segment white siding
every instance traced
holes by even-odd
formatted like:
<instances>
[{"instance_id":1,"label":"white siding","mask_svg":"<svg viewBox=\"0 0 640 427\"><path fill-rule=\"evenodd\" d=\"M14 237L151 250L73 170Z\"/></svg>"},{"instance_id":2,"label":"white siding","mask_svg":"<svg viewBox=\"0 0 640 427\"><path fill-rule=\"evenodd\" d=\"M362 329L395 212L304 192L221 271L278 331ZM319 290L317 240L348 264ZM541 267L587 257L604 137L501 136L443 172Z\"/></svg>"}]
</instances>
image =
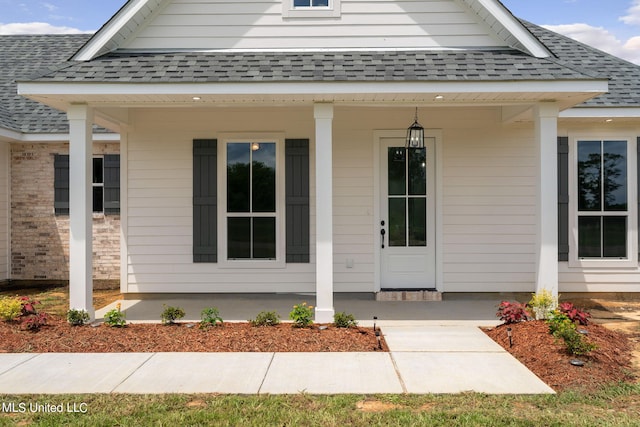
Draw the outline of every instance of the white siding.
<instances>
[{"instance_id":1,"label":"white siding","mask_svg":"<svg viewBox=\"0 0 640 427\"><path fill-rule=\"evenodd\" d=\"M313 150L314 121L312 108L228 108L193 110L143 110L134 114L134 132L128 136L128 248L127 271L129 292L310 292L315 290L314 236L315 232ZM536 148L532 124L504 125L498 108L454 109L420 109L421 122L429 128L442 130L440 187L441 191L440 245L442 257L437 260L443 282L440 288L446 292L533 292L535 279L536 234ZM191 147L193 138L216 138L219 132L283 132L287 138L311 138L311 156L311 247L311 264L290 264L278 269L225 269L215 264L193 264L192 259L192 192ZM413 116L413 108L361 108L336 106L334 122L334 252L335 291L373 292L377 267L375 262L379 236L374 220L378 206L374 206L374 130L406 129ZM620 270L577 270L560 263L560 291L639 291L640 271L636 268Z\"/></svg>"},{"instance_id":2,"label":"white siding","mask_svg":"<svg viewBox=\"0 0 640 427\"><path fill-rule=\"evenodd\" d=\"M337 18L282 18L282 0L258 0L250 2L215 0L173 0L142 28L125 48L136 49L250 49L387 48L410 48L495 47L506 46L493 33L488 25L478 23L479 17L455 0L408 0L384 1L342 0L341 16Z\"/></svg>"},{"instance_id":3,"label":"white siding","mask_svg":"<svg viewBox=\"0 0 640 427\"><path fill-rule=\"evenodd\" d=\"M9 254L10 250L9 245L9 183L10 159L10 147L8 143L0 142L0 281L9 279Z\"/></svg>"}]
</instances>

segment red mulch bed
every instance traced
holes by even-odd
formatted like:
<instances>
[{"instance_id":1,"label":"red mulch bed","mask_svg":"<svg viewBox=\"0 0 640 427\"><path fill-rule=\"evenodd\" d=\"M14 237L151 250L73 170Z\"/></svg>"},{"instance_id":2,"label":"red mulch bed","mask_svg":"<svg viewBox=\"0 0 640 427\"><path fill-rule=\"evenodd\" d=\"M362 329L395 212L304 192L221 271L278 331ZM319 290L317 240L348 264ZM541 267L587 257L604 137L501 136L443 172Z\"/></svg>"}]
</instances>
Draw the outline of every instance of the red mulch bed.
<instances>
[{"instance_id":1,"label":"red mulch bed","mask_svg":"<svg viewBox=\"0 0 640 427\"><path fill-rule=\"evenodd\" d=\"M544 321L528 321L507 325L502 325L484 331L493 339L519 360L548 385L557 391L572 389L591 391L603 385L633 380L631 355L633 347L628 335L594 324L578 327L589 332L584 338L598 347L585 356L574 356L568 353L563 342L555 339L549 332L548 327ZM578 359L586 363L581 367L573 366L569 361L573 359ZM512 346L510 347L506 327L512 327Z\"/></svg>"},{"instance_id":2,"label":"red mulch bed","mask_svg":"<svg viewBox=\"0 0 640 427\"><path fill-rule=\"evenodd\" d=\"M123 328L111 327L103 324L97 327L87 326L75 327L70 325L62 318L50 316L46 326L35 332L22 330L17 323L0 322L0 352L77 352L81 353L134 352L359 352L388 351L386 344L381 336L382 351L378 347L378 341L372 328L337 328L326 324L327 329L320 330L318 325L308 328L296 328L287 322L276 326L254 327L247 323L226 323L222 326L199 329L197 324L180 323L170 326L155 324L130 324Z\"/></svg>"}]
</instances>

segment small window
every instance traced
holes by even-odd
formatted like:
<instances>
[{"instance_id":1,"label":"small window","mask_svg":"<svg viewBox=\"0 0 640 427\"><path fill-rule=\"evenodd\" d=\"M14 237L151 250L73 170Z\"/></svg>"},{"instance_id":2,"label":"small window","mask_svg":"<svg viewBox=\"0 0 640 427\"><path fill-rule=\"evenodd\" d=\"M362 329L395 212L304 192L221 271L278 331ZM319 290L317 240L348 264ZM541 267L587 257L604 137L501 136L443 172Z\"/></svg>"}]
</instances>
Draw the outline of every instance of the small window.
<instances>
[{"instance_id":1,"label":"small window","mask_svg":"<svg viewBox=\"0 0 640 427\"><path fill-rule=\"evenodd\" d=\"M341 0L283 0L283 17L288 18L320 18L327 17L332 18L340 17L341 13Z\"/></svg>"},{"instance_id":2,"label":"small window","mask_svg":"<svg viewBox=\"0 0 640 427\"><path fill-rule=\"evenodd\" d=\"M294 8L307 7L328 7L329 5L329 0L293 0L293 2Z\"/></svg>"},{"instance_id":3,"label":"small window","mask_svg":"<svg viewBox=\"0 0 640 427\"><path fill-rule=\"evenodd\" d=\"M101 157L94 157L93 160L93 170L92 174L93 176L92 183L93 205L93 213L104 213L104 159Z\"/></svg>"}]
</instances>

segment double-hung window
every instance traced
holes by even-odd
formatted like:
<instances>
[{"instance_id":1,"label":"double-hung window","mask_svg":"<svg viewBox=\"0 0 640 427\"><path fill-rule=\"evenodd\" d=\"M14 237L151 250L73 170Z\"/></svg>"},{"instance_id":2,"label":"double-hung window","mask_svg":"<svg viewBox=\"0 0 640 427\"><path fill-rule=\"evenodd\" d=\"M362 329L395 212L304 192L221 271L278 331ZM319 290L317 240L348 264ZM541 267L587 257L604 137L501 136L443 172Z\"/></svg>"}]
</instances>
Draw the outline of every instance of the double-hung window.
<instances>
[{"instance_id":1,"label":"double-hung window","mask_svg":"<svg viewBox=\"0 0 640 427\"><path fill-rule=\"evenodd\" d=\"M636 216L635 202L635 176L631 173L635 168L635 158L630 155L635 152L630 139L614 138L608 139L585 138L575 140L574 186L575 190L574 204L574 262L583 266L599 266L604 260L619 264L636 260L637 244L635 220Z\"/></svg>"},{"instance_id":2,"label":"double-hung window","mask_svg":"<svg viewBox=\"0 0 640 427\"><path fill-rule=\"evenodd\" d=\"M225 237L220 248L224 256L222 261L229 265L246 260L261 261L274 265L283 261L284 238L282 221L284 216L282 184L282 143L276 139L250 139L245 140L226 140L223 144L224 160L225 164L222 170L222 194L226 194L221 211L221 221L220 228Z\"/></svg>"}]
</instances>

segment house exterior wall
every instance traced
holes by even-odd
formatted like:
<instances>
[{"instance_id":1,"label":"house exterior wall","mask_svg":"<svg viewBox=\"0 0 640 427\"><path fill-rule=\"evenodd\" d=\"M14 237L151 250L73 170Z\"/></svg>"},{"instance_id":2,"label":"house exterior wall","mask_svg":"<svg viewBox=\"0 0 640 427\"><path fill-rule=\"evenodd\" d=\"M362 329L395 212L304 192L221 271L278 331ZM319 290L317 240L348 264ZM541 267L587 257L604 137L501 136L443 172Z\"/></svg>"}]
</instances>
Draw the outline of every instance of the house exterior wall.
<instances>
[{"instance_id":1,"label":"house exterior wall","mask_svg":"<svg viewBox=\"0 0 640 427\"><path fill-rule=\"evenodd\" d=\"M136 49L165 49L178 48L211 49L286 49L371 48L376 49L393 48L468 47L472 46L493 47L504 46L504 42L499 42L487 25L478 23L475 16L460 2L453 0L437 0L425 1L405 0L377 2L358 0L341 0L340 17L313 18L316 11L309 11L309 16L295 17L283 17L283 4L293 0L262 0L241 3L217 0L174 0L156 15L150 25L141 29L136 36L125 48Z\"/></svg>"},{"instance_id":2,"label":"house exterior wall","mask_svg":"<svg viewBox=\"0 0 640 427\"><path fill-rule=\"evenodd\" d=\"M54 154L69 154L68 143L14 143L11 147L11 280L44 280L67 281L69 276L69 215L55 216L54 211ZM94 214L93 236L94 254L94 280L118 280L120 268L120 216ZM119 150L119 143L95 143L94 154L117 154Z\"/></svg>"},{"instance_id":3,"label":"house exterior wall","mask_svg":"<svg viewBox=\"0 0 640 427\"><path fill-rule=\"evenodd\" d=\"M284 132L287 138L311 138L312 165L314 124L312 108L228 109L212 110L148 110L135 112L134 131L127 138L128 175L127 222L128 260L127 270L128 292L314 292L314 172L312 167L311 205L311 264L288 264L282 269L232 269L213 264L194 264L192 260L192 139L215 138L223 132ZM440 220L442 259L437 260L443 280L442 290L446 292L533 291L535 278L536 204L536 149L532 125L524 127L502 125L499 108L435 109L421 112L428 121L427 128L442 129L440 189L442 203ZM379 231L376 226L374 144L374 130L405 129L413 114L410 109L362 108L336 107L334 118L334 284L336 292L374 292Z\"/></svg>"},{"instance_id":4,"label":"house exterior wall","mask_svg":"<svg viewBox=\"0 0 640 427\"><path fill-rule=\"evenodd\" d=\"M10 148L9 143L4 142L0 142L0 282L4 281L9 279L9 226L9 188L10 166L9 168Z\"/></svg>"},{"instance_id":5,"label":"house exterior wall","mask_svg":"<svg viewBox=\"0 0 640 427\"><path fill-rule=\"evenodd\" d=\"M314 292L314 198L313 143L314 125L311 108L252 109L184 110L141 111L135 114L135 132L128 136L128 239L127 292ZM442 144L438 147L440 211L437 224L440 249L437 264L442 282L439 289L445 292L533 292L535 283L536 231L537 145L531 123L503 124L499 108L437 109L420 111L429 128L442 130ZM216 138L221 133L239 131L261 133L282 132L289 138L311 138L311 213L311 264L289 264L280 269L244 269L222 268L216 264L196 264L192 263L191 148L193 138ZM375 292L376 258L379 235L376 220L374 130L404 129L413 112L402 108L358 108L336 107L334 119L334 285L337 292ZM639 291L640 271L637 267L585 269L570 268L567 263L560 263L560 291ZM562 125L559 132L602 133L602 129L586 126L570 128ZM634 129L616 131L635 135Z\"/></svg>"}]
</instances>

